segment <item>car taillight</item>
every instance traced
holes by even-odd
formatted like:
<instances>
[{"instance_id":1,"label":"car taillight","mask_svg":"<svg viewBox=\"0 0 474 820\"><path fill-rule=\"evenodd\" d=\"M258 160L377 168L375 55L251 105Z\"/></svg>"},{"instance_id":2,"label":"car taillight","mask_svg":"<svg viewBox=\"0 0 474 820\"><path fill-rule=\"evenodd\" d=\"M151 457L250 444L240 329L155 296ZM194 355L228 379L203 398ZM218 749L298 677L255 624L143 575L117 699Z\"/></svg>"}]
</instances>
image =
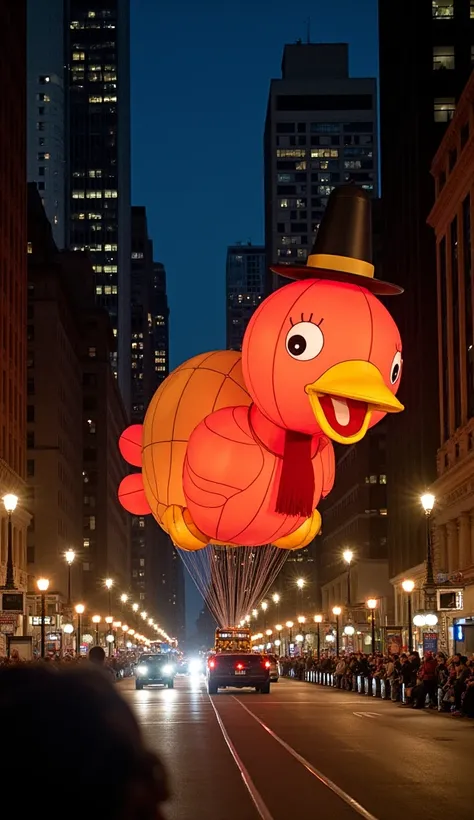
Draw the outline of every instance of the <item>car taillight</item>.
<instances>
[{"instance_id":1,"label":"car taillight","mask_svg":"<svg viewBox=\"0 0 474 820\"><path fill-rule=\"evenodd\" d=\"M209 668L214 669L215 667L215 662L216 661L212 660L210 661L209 662Z\"/></svg>"},{"instance_id":2,"label":"car taillight","mask_svg":"<svg viewBox=\"0 0 474 820\"><path fill-rule=\"evenodd\" d=\"M242 670L243 669L243 665L242 663L238 663L236 666L236 667L238 670Z\"/></svg>"},{"instance_id":3,"label":"car taillight","mask_svg":"<svg viewBox=\"0 0 474 820\"><path fill-rule=\"evenodd\" d=\"M271 667L271 663L268 661L266 661L264 665L265 665L265 668L269 669Z\"/></svg>"}]
</instances>

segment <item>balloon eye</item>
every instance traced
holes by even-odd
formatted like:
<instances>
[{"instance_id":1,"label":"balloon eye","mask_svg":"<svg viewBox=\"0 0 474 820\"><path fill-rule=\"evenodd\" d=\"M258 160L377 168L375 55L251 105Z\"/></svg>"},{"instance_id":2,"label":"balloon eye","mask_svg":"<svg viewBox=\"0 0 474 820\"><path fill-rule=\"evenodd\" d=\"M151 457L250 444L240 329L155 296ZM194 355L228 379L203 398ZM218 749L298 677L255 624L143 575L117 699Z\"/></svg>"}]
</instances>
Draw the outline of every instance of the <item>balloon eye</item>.
<instances>
[{"instance_id":1,"label":"balloon eye","mask_svg":"<svg viewBox=\"0 0 474 820\"><path fill-rule=\"evenodd\" d=\"M398 380L400 376L401 370L402 359L400 351L397 351L392 362L390 374L390 378L391 384L395 384Z\"/></svg>"},{"instance_id":2,"label":"balloon eye","mask_svg":"<svg viewBox=\"0 0 474 820\"><path fill-rule=\"evenodd\" d=\"M286 347L287 351L292 358L302 361L307 361L316 358L322 350L324 343L324 336L319 326L311 322L302 321L292 326L287 335L286 340Z\"/></svg>"}]
</instances>

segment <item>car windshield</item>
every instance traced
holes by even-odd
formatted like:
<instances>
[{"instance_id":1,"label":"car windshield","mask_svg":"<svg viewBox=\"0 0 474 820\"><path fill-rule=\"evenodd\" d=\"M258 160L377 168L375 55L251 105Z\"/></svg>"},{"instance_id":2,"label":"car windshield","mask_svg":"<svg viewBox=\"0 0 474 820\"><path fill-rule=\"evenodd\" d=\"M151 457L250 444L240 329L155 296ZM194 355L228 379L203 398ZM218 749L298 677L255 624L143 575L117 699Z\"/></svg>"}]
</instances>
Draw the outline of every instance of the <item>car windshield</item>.
<instances>
[{"instance_id":1,"label":"car windshield","mask_svg":"<svg viewBox=\"0 0 474 820\"><path fill-rule=\"evenodd\" d=\"M161 655L149 655L147 656L143 656L141 657L139 662L143 664L153 662L160 662L164 660Z\"/></svg>"}]
</instances>

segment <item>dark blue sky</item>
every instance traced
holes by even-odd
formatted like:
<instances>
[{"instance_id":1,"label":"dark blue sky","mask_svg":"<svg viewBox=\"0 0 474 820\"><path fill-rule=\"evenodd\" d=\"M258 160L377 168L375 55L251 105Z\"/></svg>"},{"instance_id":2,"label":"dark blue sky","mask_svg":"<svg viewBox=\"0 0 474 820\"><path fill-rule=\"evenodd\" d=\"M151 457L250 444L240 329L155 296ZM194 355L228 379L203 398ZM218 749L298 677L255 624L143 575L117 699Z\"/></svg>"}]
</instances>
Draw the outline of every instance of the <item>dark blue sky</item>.
<instances>
[{"instance_id":1,"label":"dark blue sky","mask_svg":"<svg viewBox=\"0 0 474 820\"><path fill-rule=\"evenodd\" d=\"M155 258L166 265L171 313L171 361L173 367L198 352L224 347L225 262L227 245L239 241L263 242L263 132L270 79L279 78L283 46L306 36L306 18L311 17L311 41L350 43L350 69L353 76L373 76L377 70L376 33L376 0L293 1L282 0L133 0L131 65L132 79L132 203L146 206L150 233L155 245Z\"/></svg>"},{"instance_id":2,"label":"dark blue sky","mask_svg":"<svg viewBox=\"0 0 474 820\"><path fill-rule=\"evenodd\" d=\"M263 243L263 132L270 79L279 78L283 46L307 35L307 17L311 18L311 42L349 42L351 76L373 76L377 73L376 22L376 0L298 0L132 0L131 74L132 126L132 202L147 208L150 235L154 242L155 258L166 265L170 310L170 347L172 368L199 352L222 348L225 344L225 263L227 246L239 240ZM201 603L197 594L187 582L187 618L191 631Z\"/></svg>"}]
</instances>

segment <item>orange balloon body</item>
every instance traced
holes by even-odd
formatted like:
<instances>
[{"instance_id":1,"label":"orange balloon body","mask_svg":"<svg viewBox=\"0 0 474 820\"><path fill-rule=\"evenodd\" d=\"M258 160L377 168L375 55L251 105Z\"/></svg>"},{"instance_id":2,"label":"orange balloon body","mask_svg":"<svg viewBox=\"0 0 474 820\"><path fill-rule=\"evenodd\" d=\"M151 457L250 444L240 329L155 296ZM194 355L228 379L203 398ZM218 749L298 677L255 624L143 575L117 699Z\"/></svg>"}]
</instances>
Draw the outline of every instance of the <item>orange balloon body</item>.
<instances>
[{"instance_id":1,"label":"orange balloon body","mask_svg":"<svg viewBox=\"0 0 474 820\"><path fill-rule=\"evenodd\" d=\"M197 355L173 371L156 392L148 408L144 422L142 462L143 479L146 496L154 516L160 524L165 508L174 504L184 508L187 504L183 488L183 471L188 441L194 429L206 416L222 408L242 405L249 406L251 401L243 382L240 353L233 351L219 351ZM209 453L209 461L215 456Z\"/></svg>"}]
</instances>

